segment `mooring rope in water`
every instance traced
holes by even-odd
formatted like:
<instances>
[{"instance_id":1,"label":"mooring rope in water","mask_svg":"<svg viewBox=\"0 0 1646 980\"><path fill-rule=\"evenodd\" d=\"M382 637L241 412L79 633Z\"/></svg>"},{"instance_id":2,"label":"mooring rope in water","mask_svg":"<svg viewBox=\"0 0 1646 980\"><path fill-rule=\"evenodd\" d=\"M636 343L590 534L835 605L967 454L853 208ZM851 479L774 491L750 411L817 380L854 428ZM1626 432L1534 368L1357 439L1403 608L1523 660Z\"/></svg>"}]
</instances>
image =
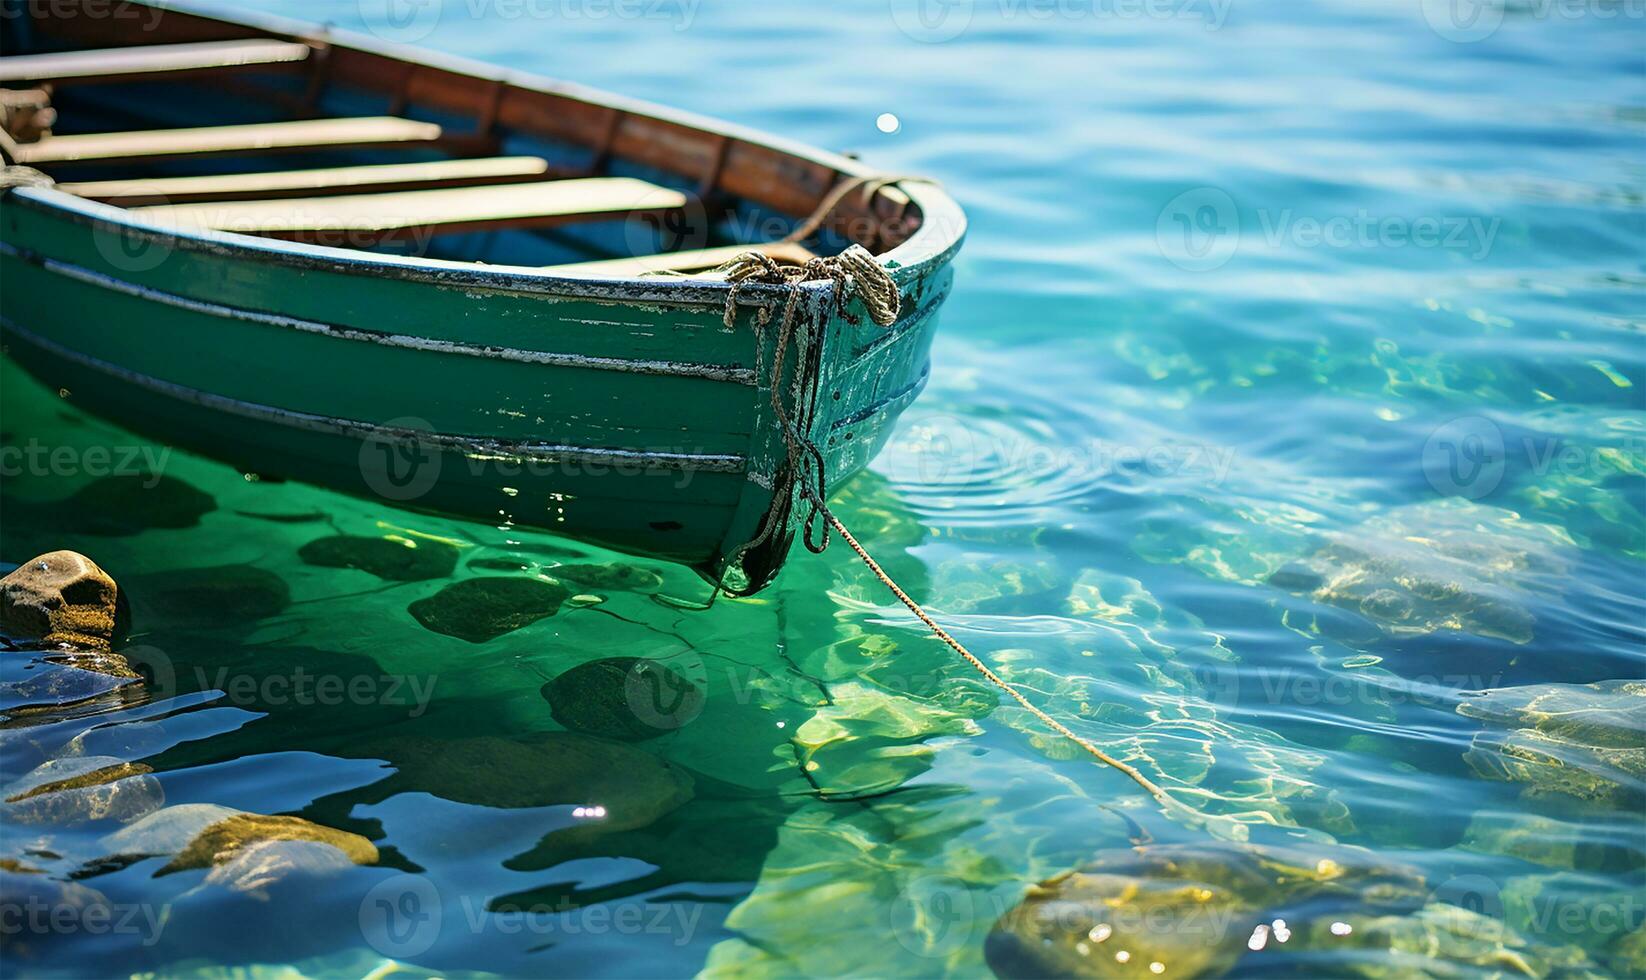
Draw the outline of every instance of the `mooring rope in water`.
<instances>
[{"instance_id":1,"label":"mooring rope in water","mask_svg":"<svg viewBox=\"0 0 1646 980\"><path fill-rule=\"evenodd\" d=\"M825 461L809 435L815 413L821 339L811 337L796 318L803 282L832 281L837 311L853 322L860 322L845 310L847 297L855 292L876 324L886 327L896 322L901 306L901 296L894 280L866 249L855 243L839 256L812 259L803 266L783 266L762 252L746 251L719 269L732 283L723 315L726 328L733 329L740 287L752 283L789 287L771 364L770 387L773 410L787 447L787 464L773 487L775 502L796 491L811 506L802 537L808 549L819 554L828 547L828 528L837 532L878 579L939 639L962 657L975 670L1056 733L1068 739L1102 763L1125 774L1165 807L1200 817L1133 766L1110 755L1039 708L944 629L893 580L826 504ZM791 389L795 412L791 414L783 404L781 374L790 339L797 334L796 368ZM756 365L764 363L765 338L772 319L772 307L762 304L755 313ZM774 504L756 537L744 550L768 541L783 519L783 508ZM825 520L822 539L813 545L813 524L820 514Z\"/></svg>"}]
</instances>

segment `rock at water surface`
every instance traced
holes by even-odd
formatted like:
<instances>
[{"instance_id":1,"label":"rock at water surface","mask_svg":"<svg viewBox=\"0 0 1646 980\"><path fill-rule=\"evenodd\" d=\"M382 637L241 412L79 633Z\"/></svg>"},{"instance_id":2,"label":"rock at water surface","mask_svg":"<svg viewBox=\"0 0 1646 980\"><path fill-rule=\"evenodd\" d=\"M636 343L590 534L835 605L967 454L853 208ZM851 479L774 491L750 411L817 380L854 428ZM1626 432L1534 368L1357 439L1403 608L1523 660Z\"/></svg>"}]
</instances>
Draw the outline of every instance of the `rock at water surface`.
<instances>
[{"instance_id":1,"label":"rock at water surface","mask_svg":"<svg viewBox=\"0 0 1646 980\"><path fill-rule=\"evenodd\" d=\"M0 580L0 626L13 634L38 638L49 644L62 644L90 650L108 650L117 633L121 602L119 589L112 577L88 557L69 550L47 553L24 563Z\"/></svg>"},{"instance_id":2,"label":"rock at water surface","mask_svg":"<svg viewBox=\"0 0 1646 980\"><path fill-rule=\"evenodd\" d=\"M235 814L203 829L155 876L220 865L246 848L272 840L301 840L326 845L342 853L357 865L376 865L378 846L357 834L315 824L299 817L267 817L261 814Z\"/></svg>"},{"instance_id":3,"label":"rock at water surface","mask_svg":"<svg viewBox=\"0 0 1646 980\"><path fill-rule=\"evenodd\" d=\"M1532 796L1561 795L1629 810L1646 805L1646 681L1606 681L1588 685L1544 684L1494 690L1459 703L1457 712L1495 726L1476 735L1464 758L1477 773L1488 778L1524 783Z\"/></svg>"},{"instance_id":4,"label":"rock at water surface","mask_svg":"<svg viewBox=\"0 0 1646 980\"><path fill-rule=\"evenodd\" d=\"M299 555L307 564L324 567L357 569L389 581L419 581L448 577L455 568L459 552L456 547L439 541L398 538L338 535L310 541L299 550Z\"/></svg>"},{"instance_id":5,"label":"rock at water surface","mask_svg":"<svg viewBox=\"0 0 1646 980\"><path fill-rule=\"evenodd\" d=\"M617 657L588 662L566 670L540 689L556 721L570 730L623 741L639 741L665 734L697 716L703 707L704 693L693 683L662 661L631 657Z\"/></svg>"},{"instance_id":6,"label":"rock at water surface","mask_svg":"<svg viewBox=\"0 0 1646 980\"><path fill-rule=\"evenodd\" d=\"M108 820L131 822L158 809L164 804L164 791L149 766L108 756L82 756L47 761L4 788L4 815L6 819L24 824L52 824L69 826L93 821Z\"/></svg>"},{"instance_id":7,"label":"rock at water surface","mask_svg":"<svg viewBox=\"0 0 1646 980\"><path fill-rule=\"evenodd\" d=\"M243 812L215 804L195 803L175 805L158 810L102 838L98 843L108 856L137 857L177 854L210 826L239 815Z\"/></svg>"},{"instance_id":8,"label":"rock at water surface","mask_svg":"<svg viewBox=\"0 0 1646 980\"><path fill-rule=\"evenodd\" d=\"M474 643L483 643L556 614L570 594L563 586L535 578L487 576L467 579L448 585L436 594L411 603L407 611L427 629Z\"/></svg>"},{"instance_id":9,"label":"rock at water surface","mask_svg":"<svg viewBox=\"0 0 1646 980\"><path fill-rule=\"evenodd\" d=\"M246 845L212 868L205 878L204 885L255 896L264 896L272 889L289 882L329 877L352 869L356 863L349 855L331 844L310 840L260 840Z\"/></svg>"},{"instance_id":10,"label":"rock at water surface","mask_svg":"<svg viewBox=\"0 0 1646 980\"><path fill-rule=\"evenodd\" d=\"M355 864L375 864L379 855L376 846L360 835L330 828L294 816L269 816L246 813L239 813L208 825L183 847L172 861L159 870L158 875L193 869L214 867L237 857L242 851L266 842L309 842L324 845L339 852Z\"/></svg>"},{"instance_id":11,"label":"rock at water surface","mask_svg":"<svg viewBox=\"0 0 1646 980\"><path fill-rule=\"evenodd\" d=\"M1502 727L1534 729L1556 737L1594 746L1646 747L1646 681L1612 680L1589 684L1544 684L1495 689L1459 702L1457 713Z\"/></svg>"}]
</instances>

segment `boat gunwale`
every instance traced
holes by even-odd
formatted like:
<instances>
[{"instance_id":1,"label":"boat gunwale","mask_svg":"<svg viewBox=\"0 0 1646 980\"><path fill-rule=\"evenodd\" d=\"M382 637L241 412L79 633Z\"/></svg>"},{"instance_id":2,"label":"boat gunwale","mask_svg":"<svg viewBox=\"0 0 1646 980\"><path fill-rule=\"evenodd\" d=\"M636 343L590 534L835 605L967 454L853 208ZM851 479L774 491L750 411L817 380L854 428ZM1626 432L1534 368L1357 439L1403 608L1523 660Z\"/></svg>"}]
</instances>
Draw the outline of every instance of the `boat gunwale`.
<instances>
[{"instance_id":1,"label":"boat gunwale","mask_svg":"<svg viewBox=\"0 0 1646 980\"><path fill-rule=\"evenodd\" d=\"M225 232L181 229L144 223L125 210L45 188L13 188L9 194L85 217L89 216L168 238L186 249L358 275L382 276L441 285L557 295L617 303L639 301L687 305L723 305L732 285L725 280L598 277L556 274L551 267L512 266L382 254ZM215 22L230 28L254 28L288 40L344 47L408 64L612 109L741 142L833 169L842 178L878 176L880 172L855 159L730 122L528 72L512 70L452 54L400 44L346 30L259 12L238 12L230 19L193 0L172 0L157 9ZM920 211L921 221L908 239L874 258L899 283L915 282L953 258L965 239L966 217L956 201L933 182L914 179L896 186ZM788 290L751 284L739 292L752 299ZM822 294L833 290L831 285L818 280L804 287Z\"/></svg>"}]
</instances>

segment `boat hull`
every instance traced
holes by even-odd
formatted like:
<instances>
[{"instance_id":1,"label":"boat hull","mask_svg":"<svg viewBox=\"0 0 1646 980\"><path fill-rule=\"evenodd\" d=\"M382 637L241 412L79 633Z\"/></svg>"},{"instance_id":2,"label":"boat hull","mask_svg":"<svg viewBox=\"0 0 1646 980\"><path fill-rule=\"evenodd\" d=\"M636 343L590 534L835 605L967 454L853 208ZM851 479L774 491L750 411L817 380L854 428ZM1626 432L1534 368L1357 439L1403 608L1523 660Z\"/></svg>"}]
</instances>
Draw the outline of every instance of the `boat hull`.
<instances>
[{"instance_id":1,"label":"boat hull","mask_svg":"<svg viewBox=\"0 0 1646 980\"><path fill-rule=\"evenodd\" d=\"M206 233L183 234L141 224L128 213L31 187L0 197L0 333L10 356L41 381L120 424L251 471L312 482L400 507L453 513L492 523L541 527L629 552L687 563L743 592L759 589L781 566L791 528L752 552L743 549L769 511L789 508L771 492L787 460L770 405L771 364L760 364L750 309L728 331L723 322L724 284L570 282L527 270L483 269ZM840 310L827 289L808 287L804 316L823 344L813 438L824 452L833 489L868 461L925 380L936 312L949 286L946 262L905 277L904 317L887 330ZM753 288L748 303L772 303L778 296Z\"/></svg>"}]
</instances>

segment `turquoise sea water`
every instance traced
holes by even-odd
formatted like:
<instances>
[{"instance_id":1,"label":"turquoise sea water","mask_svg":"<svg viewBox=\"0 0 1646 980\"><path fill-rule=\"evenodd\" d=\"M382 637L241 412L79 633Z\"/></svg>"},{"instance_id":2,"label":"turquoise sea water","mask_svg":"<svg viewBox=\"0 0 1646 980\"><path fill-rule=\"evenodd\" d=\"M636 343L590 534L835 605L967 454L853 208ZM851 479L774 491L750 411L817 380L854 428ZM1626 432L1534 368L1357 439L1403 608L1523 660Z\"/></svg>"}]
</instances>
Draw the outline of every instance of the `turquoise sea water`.
<instances>
[{"instance_id":1,"label":"turquoise sea water","mask_svg":"<svg viewBox=\"0 0 1646 980\"><path fill-rule=\"evenodd\" d=\"M18 711L54 674L5 655L0 774L9 783L48 758L106 757L150 766L134 797L298 816L372 840L375 866L268 871L268 887L237 889L155 858L109 862L111 822L66 823L16 809L0 825L0 855L44 872L56 908L86 908L93 888L117 913L105 928L82 916L4 946L7 974L257 973L560 976L972 975L1057 969L1092 975L1646 975L1646 690L1646 636L1646 12L1633 2L1112 2L786 3L266 2L257 7L555 76L731 120L942 180L972 221L926 389L870 471L839 492L837 510L885 565L965 642L1060 721L1146 772L1198 817L1171 813L1001 700L901 610L844 548L796 557L770 592L698 613L654 600L705 595L689 572L640 562L624 578L584 567L621 559L566 541L401 512L296 484L248 480L231 468L134 439L4 366L0 422L10 446L136 448L166 479L141 494L91 467L13 465L3 480L0 559L68 546L93 556L129 586L152 687L40 716ZM699 692L656 738L593 749L569 735L543 688L576 666L611 657L660 658ZM526 627L478 645L426 630L408 607L475 573L560 576L585 597ZM1038 882L1092 861L1128 878L1095 887L1135 955L1120 959L1079 909L1051 923L1049 944L989 934ZM435 571L413 582L324 565L311 542L340 533L410 542ZM1315 893L1343 870L1382 874L1402 899L1376 912ZM1305 872L1259 888L1243 870L1285 848ZM1138 873L1127 856L1192 855L1206 867Z\"/></svg>"}]
</instances>

